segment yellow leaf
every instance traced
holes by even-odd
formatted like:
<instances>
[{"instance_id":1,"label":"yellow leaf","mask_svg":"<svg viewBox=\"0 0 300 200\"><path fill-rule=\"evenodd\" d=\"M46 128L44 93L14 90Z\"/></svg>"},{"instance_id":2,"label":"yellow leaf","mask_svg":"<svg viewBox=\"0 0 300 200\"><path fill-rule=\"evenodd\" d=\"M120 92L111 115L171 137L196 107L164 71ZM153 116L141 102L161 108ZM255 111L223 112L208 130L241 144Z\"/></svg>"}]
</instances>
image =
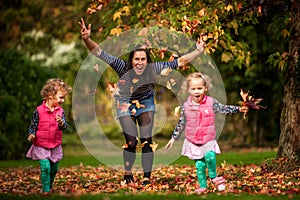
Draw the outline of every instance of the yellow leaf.
<instances>
[{"instance_id":1,"label":"yellow leaf","mask_svg":"<svg viewBox=\"0 0 300 200\"><path fill-rule=\"evenodd\" d=\"M98 64L94 65L93 68L97 71L99 71L99 67Z\"/></svg>"},{"instance_id":2,"label":"yellow leaf","mask_svg":"<svg viewBox=\"0 0 300 200\"><path fill-rule=\"evenodd\" d=\"M285 60L280 60L278 64L279 69L282 70L285 68Z\"/></svg>"},{"instance_id":3,"label":"yellow leaf","mask_svg":"<svg viewBox=\"0 0 300 200\"><path fill-rule=\"evenodd\" d=\"M200 17L203 17L205 14L205 8L202 8L198 13Z\"/></svg>"},{"instance_id":4,"label":"yellow leaf","mask_svg":"<svg viewBox=\"0 0 300 200\"><path fill-rule=\"evenodd\" d=\"M214 37L212 33L208 33L207 38L213 38Z\"/></svg>"},{"instance_id":5,"label":"yellow leaf","mask_svg":"<svg viewBox=\"0 0 300 200\"><path fill-rule=\"evenodd\" d=\"M284 38L289 37L290 36L290 32L286 29L283 29L281 33Z\"/></svg>"},{"instance_id":6,"label":"yellow leaf","mask_svg":"<svg viewBox=\"0 0 300 200\"><path fill-rule=\"evenodd\" d=\"M233 6L230 4L224 8L228 11L233 10Z\"/></svg>"},{"instance_id":7,"label":"yellow leaf","mask_svg":"<svg viewBox=\"0 0 300 200\"><path fill-rule=\"evenodd\" d=\"M170 90L172 90L172 88L175 84L176 86L176 81L173 79L169 79L166 84L166 87Z\"/></svg>"},{"instance_id":8,"label":"yellow leaf","mask_svg":"<svg viewBox=\"0 0 300 200\"><path fill-rule=\"evenodd\" d=\"M180 108L182 107L178 106L176 108L175 106L174 113L175 116L180 116Z\"/></svg>"},{"instance_id":9,"label":"yellow leaf","mask_svg":"<svg viewBox=\"0 0 300 200\"><path fill-rule=\"evenodd\" d=\"M124 6L122 9L123 12L125 12L125 16L131 15L130 14L130 10L129 6Z\"/></svg>"},{"instance_id":10,"label":"yellow leaf","mask_svg":"<svg viewBox=\"0 0 300 200\"><path fill-rule=\"evenodd\" d=\"M151 147L153 152L155 152L158 146L158 143L157 143L153 141L152 145L151 143L150 146Z\"/></svg>"},{"instance_id":11,"label":"yellow leaf","mask_svg":"<svg viewBox=\"0 0 300 200\"><path fill-rule=\"evenodd\" d=\"M121 12L118 12L114 13L113 17L113 21L116 21L117 19L121 19L122 12L121 14Z\"/></svg>"},{"instance_id":12,"label":"yellow leaf","mask_svg":"<svg viewBox=\"0 0 300 200\"><path fill-rule=\"evenodd\" d=\"M228 49L227 48L226 44L224 40L220 40L219 43L224 49Z\"/></svg>"},{"instance_id":13,"label":"yellow leaf","mask_svg":"<svg viewBox=\"0 0 300 200\"><path fill-rule=\"evenodd\" d=\"M176 28L175 28L171 26L169 29L171 30L169 31L176 31Z\"/></svg>"},{"instance_id":14,"label":"yellow leaf","mask_svg":"<svg viewBox=\"0 0 300 200\"><path fill-rule=\"evenodd\" d=\"M231 59L232 61L232 54L230 53L222 53L221 59L223 63L224 62L226 63L229 62Z\"/></svg>"},{"instance_id":15,"label":"yellow leaf","mask_svg":"<svg viewBox=\"0 0 300 200\"><path fill-rule=\"evenodd\" d=\"M113 28L110 32L111 35L119 35L122 31L122 29L118 27L117 28Z\"/></svg>"},{"instance_id":16,"label":"yellow leaf","mask_svg":"<svg viewBox=\"0 0 300 200\"><path fill-rule=\"evenodd\" d=\"M232 21L231 24L234 29L238 29L238 23L236 21Z\"/></svg>"}]
</instances>

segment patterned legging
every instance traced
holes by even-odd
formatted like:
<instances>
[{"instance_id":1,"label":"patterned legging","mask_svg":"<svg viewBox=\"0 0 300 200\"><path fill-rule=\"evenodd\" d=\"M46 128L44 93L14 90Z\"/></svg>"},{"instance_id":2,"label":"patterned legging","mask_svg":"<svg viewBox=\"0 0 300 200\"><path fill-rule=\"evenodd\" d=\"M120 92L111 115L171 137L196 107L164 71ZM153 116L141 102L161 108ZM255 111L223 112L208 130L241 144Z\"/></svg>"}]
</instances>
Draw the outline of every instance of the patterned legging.
<instances>
[{"instance_id":1,"label":"patterned legging","mask_svg":"<svg viewBox=\"0 0 300 200\"><path fill-rule=\"evenodd\" d=\"M47 159L43 159L45 160L39 160L41 175L41 180L42 184L43 192L50 192L50 190L52 187L53 182L57 172L58 172L58 162L55 163Z\"/></svg>"},{"instance_id":2,"label":"patterned legging","mask_svg":"<svg viewBox=\"0 0 300 200\"><path fill-rule=\"evenodd\" d=\"M139 126L140 138L141 144L145 143L142 147L142 166L144 173L144 178L150 178L151 174L153 161L154 157L152 149L149 144L152 144L152 132L154 116L154 112L150 111L149 112L145 112L137 116L124 116L119 118L120 123L122 127L126 142L127 148L124 149L123 154L124 166L126 171L131 171L136 158L136 147L138 143L137 136L138 138L138 132L137 125Z\"/></svg>"},{"instance_id":3,"label":"patterned legging","mask_svg":"<svg viewBox=\"0 0 300 200\"><path fill-rule=\"evenodd\" d=\"M211 151L208 151L202 159L195 160L196 169L197 173L197 176L200 188L205 188L207 187L206 172L206 168L208 168L208 175L210 179L216 178L217 175L216 170L216 156L215 152Z\"/></svg>"}]
</instances>

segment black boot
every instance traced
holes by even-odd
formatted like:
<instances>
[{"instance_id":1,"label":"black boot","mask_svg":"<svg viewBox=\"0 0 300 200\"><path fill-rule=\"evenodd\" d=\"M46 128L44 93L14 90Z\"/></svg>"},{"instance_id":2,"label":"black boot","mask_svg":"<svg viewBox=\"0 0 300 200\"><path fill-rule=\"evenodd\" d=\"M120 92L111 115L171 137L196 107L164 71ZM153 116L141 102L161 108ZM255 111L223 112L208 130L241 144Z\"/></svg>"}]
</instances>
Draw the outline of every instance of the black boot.
<instances>
[{"instance_id":1,"label":"black boot","mask_svg":"<svg viewBox=\"0 0 300 200\"><path fill-rule=\"evenodd\" d=\"M142 180L142 185L143 187L147 187L151 185L151 183L149 179L150 178L144 178L143 182Z\"/></svg>"},{"instance_id":2,"label":"black boot","mask_svg":"<svg viewBox=\"0 0 300 200\"><path fill-rule=\"evenodd\" d=\"M126 184L133 183L134 181L133 175L131 174L129 175L124 175L124 180Z\"/></svg>"}]
</instances>

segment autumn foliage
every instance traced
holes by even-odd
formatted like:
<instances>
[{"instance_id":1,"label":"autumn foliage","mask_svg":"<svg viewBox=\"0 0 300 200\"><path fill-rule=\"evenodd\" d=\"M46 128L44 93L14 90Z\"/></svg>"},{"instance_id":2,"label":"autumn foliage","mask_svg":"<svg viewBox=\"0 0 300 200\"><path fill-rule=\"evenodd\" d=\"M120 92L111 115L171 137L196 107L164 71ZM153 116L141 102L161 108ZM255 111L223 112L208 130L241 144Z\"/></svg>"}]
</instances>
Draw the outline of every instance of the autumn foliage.
<instances>
[{"instance_id":1,"label":"autumn foliage","mask_svg":"<svg viewBox=\"0 0 300 200\"><path fill-rule=\"evenodd\" d=\"M53 192L57 194L67 196L74 195L108 193L130 192L131 193L147 192L156 193L169 193L194 194L194 191L198 186L196 175L195 167L190 165L184 165L166 166L153 171L152 182L151 186L144 188L141 183L142 177L141 173L134 173L136 181L133 185L127 185L123 183L123 171L101 166L97 167L85 166L81 165L60 169L54 182ZM238 194L242 193L257 194L279 195L283 194L287 195L300 194L300 168L285 164L289 162L287 159L273 159L265 162L260 166L252 165L239 166L226 164L224 161L216 171L226 179L226 190L221 194ZM40 172L38 167L19 167L0 171L0 193L27 195L39 193L41 186L39 176ZM217 192L213 185L209 181L207 193L215 193ZM285 166L285 168L279 167L277 166ZM280 168L281 170L275 170Z\"/></svg>"}]
</instances>

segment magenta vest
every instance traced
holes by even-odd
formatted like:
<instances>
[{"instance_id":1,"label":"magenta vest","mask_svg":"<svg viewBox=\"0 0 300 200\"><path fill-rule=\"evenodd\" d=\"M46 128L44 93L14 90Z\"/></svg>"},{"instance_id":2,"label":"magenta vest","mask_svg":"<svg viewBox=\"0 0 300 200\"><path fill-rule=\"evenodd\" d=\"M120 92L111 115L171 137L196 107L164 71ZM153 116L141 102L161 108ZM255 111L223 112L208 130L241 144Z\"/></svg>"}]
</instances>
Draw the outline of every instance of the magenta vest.
<instances>
[{"instance_id":1,"label":"magenta vest","mask_svg":"<svg viewBox=\"0 0 300 200\"><path fill-rule=\"evenodd\" d=\"M215 114L213 111L213 104L214 100L212 97L206 96L205 96L202 102L198 105L193 104L190 96L187 101L184 104L184 110L186 118L185 137L187 140L193 143L198 145L202 145L208 142L209 141L214 140L216 136L215 121Z\"/></svg>"},{"instance_id":2,"label":"magenta vest","mask_svg":"<svg viewBox=\"0 0 300 200\"><path fill-rule=\"evenodd\" d=\"M44 101L43 104L37 107L38 112L39 116L38 129L37 127L36 137L34 141L34 145L46 148L54 148L62 144L62 131L58 126L58 122L56 122L55 117L55 116L60 115L61 117L63 113L63 109L59 106L55 108L53 112L47 107L46 106Z\"/></svg>"}]
</instances>

